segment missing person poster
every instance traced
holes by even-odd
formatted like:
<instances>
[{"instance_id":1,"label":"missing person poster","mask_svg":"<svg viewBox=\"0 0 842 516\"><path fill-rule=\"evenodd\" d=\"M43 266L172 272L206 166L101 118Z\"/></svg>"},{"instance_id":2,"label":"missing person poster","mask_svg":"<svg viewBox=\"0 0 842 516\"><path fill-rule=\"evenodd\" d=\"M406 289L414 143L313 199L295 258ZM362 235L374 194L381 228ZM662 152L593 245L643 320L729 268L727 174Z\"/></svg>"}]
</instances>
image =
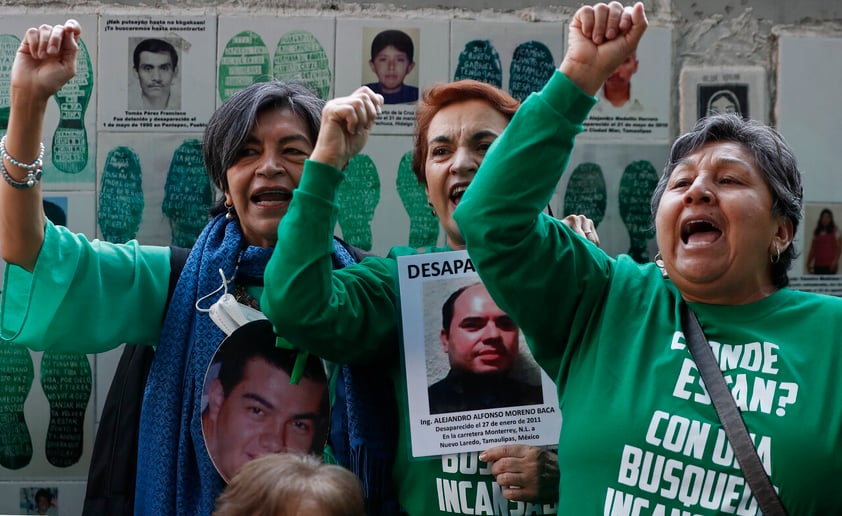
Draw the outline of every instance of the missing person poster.
<instances>
[{"instance_id":1,"label":"missing person poster","mask_svg":"<svg viewBox=\"0 0 842 516\"><path fill-rule=\"evenodd\" d=\"M731 66L721 66L717 67L686 67L682 69L679 81L681 132L689 132L698 120L706 116L723 113L738 113L744 117L767 123L768 104L766 87L767 73L764 67L758 66L745 67Z\"/></svg>"},{"instance_id":2,"label":"missing person poster","mask_svg":"<svg viewBox=\"0 0 842 516\"><path fill-rule=\"evenodd\" d=\"M603 142L670 142L672 69L672 36L671 29L660 27L650 27L634 54L628 57L605 82L595 96L599 99L584 124L585 130L576 141Z\"/></svg>"},{"instance_id":3,"label":"missing person poster","mask_svg":"<svg viewBox=\"0 0 842 516\"><path fill-rule=\"evenodd\" d=\"M448 80L448 60L442 56L448 56L449 42L449 22L440 20L351 19L339 18L336 27L336 49L341 58L336 60L336 81L335 94L339 96L348 95L363 85L384 96L384 106L373 130L373 134L408 135L413 134L415 119L415 107L421 91L433 83Z\"/></svg>"},{"instance_id":4,"label":"missing person poster","mask_svg":"<svg viewBox=\"0 0 842 516\"><path fill-rule=\"evenodd\" d=\"M255 319L235 328L216 350L207 370L204 382L201 404L202 435L210 457L219 474L228 483L245 464L264 455L287 452L320 455L323 451L329 430L330 408L327 373L321 359L313 355L276 345L276 337L271 323L265 319Z\"/></svg>"},{"instance_id":5,"label":"missing person poster","mask_svg":"<svg viewBox=\"0 0 842 516\"><path fill-rule=\"evenodd\" d=\"M116 15L100 17L99 33L100 51L97 84L99 88L97 120L99 129L111 132L202 132L215 106L214 97L216 18L209 16Z\"/></svg>"},{"instance_id":6,"label":"missing person poster","mask_svg":"<svg viewBox=\"0 0 842 516\"><path fill-rule=\"evenodd\" d=\"M403 352L407 383L412 455L418 457L477 451L504 444L549 445L557 442L561 421L555 386L534 360L517 325L492 300L465 251L448 252L400 257L398 261L403 329Z\"/></svg>"}]
</instances>

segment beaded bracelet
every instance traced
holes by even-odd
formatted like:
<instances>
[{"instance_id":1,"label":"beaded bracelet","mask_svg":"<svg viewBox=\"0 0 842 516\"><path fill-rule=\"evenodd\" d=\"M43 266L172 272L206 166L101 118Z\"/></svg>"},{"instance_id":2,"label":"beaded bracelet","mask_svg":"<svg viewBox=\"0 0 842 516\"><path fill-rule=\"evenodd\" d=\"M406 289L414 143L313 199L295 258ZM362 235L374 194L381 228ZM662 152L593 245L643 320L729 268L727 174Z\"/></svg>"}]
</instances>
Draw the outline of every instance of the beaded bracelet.
<instances>
[{"instance_id":1,"label":"beaded bracelet","mask_svg":"<svg viewBox=\"0 0 842 516\"><path fill-rule=\"evenodd\" d=\"M45 149L43 142L40 143L39 155L35 161L31 164L26 164L18 161L8 154L5 144L6 142L6 134L0 140L0 157L8 161L13 165L25 170L31 171L42 168Z\"/></svg>"},{"instance_id":2,"label":"beaded bracelet","mask_svg":"<svg viewBox=\"0 0 842 516\"><path fill-rule=\"evenodd\" d=\"M29 170L23 181L17 181L9 175L4 162L0 162L0 173L8 184L15 188L22 189L26 189L34 187L40 180L42 176L42 169Z\"/></svg>"},{"instance_id":3,"label":"beaded bracelet","mask_svg":"<svg viewBox=\"0 0 842 516\"><path fill-rule=\"evenodd\" d=\"M44 151L44 145L40 142L40 149L38 158L31 164L22 163L10 156L6 150L5 144L6 140L5 134L0 140L0 173L8 184L15 188L22 189L26 189L34 187L42 179L42 171ZM8 172L5 165L7 159L11 164L28 171L23 181L18 181L11 177Z\"/></svg>"}]
</instances>

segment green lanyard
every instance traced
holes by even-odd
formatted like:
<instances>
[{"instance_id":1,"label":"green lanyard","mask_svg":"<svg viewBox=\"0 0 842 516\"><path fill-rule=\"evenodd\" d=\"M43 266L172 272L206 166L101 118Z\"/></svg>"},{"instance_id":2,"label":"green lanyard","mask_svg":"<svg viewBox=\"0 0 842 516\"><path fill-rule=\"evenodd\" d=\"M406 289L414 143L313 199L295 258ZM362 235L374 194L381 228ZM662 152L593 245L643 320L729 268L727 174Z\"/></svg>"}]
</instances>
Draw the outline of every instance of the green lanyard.
<instances>
[{"instance_id":1,"label":"green lanyard","mask_svg":"<svg viewBox=\"0 0 842 516\"><path fill-rule=\"evenodd\" d=\"M290 376L290 384L295 385L299 384L304 371L309 354L309 352L298 350L294 366ZM287 340L280 336L276 336L276 347L291 350L295 350L295 347Z\"/></svg>"}]
</instances>

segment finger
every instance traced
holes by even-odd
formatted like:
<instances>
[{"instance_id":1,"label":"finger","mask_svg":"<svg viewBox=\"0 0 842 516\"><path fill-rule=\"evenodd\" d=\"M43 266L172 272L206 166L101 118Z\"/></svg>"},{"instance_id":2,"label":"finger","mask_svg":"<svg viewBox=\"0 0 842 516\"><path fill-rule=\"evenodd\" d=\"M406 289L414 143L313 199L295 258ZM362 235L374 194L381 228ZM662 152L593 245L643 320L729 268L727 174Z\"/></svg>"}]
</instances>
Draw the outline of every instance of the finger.
<instances>
[{"instance_id":1,"label":"finger","mask_svg":"<svg viewBox=\"0 0 842 516\"><path fill-rule=\"evenodd\" d=\"M380 94L376 94L376 92L372 98L372 102L375 104L377 113L379 116L382 112L382 110L384 103L384 97Z\"/></svg>"},{"instance_id":2,"label":"finger","mask_svg":"<svg viewBox=\"0 0 842 516\"><path fill-rule=\"evenodd\" d=\"M578 10L571 25L571 26L575 26L578 22L582 35L587 38L590 38L593 32L594 22L594 9L590 6L584 6Z\"/></svg>"},{"instance_id":3,"label":"finger","mask_svg":"<svg viewBox=\"0 0 842 516\"><path fill-rule=\"evenodd\" d=\"M586 223L590 220L583 215L574 215L573 218L574 219L573 226L577 232L584 236L586 236L588 228Z\"/></svg>"},{"instance_id":4,"label":"finger","mask_svg":"<svg viewBox=\"0 0 842 516\"><path fill-rule=\"evenodd\" d=\"M585 232L586 238L599 247L600 245L600 239L595 227L592 221L588 218L589 227L586 228Z\"/></svg>"},{"instance_id":5,"label":"finger","mask_svg":"<svg viewBox=\"0 0 842 516\"><path fill-rule=\"evenodd\" d=\"M501 459L505 457L524 457L526 445L515 445L503 445L490 448L482 452L479 457L480 460L487 463Z\"/></svg>"},{"instance_id":6,"label":"finger","mask_svg":"<svg viewBox=\"0 0 842 516\"><path fill-rule=\"evenodd\" d=\"M646 17L644 6L642 2L637 2L633 7L631 13L631 18L632 24L626 35L626 37L630 44L632 49L636 49L639 42L648 26L648 21Z\"/></svg>"},{"instance_id":7,"label":"finger","mask_svg":"<svg viewBox=\"0 0 842 516\"><path fill-rule=\"evenodd\" d=\"M373 125L377 117L380 112L380 108L376 102L377 100L375 94L363 96L364 107L366 112L367 117L369 126Z\"/></svg>"},{"instance_id":8,"label":"finger","mask_svg":"<svg viewBox=\"0 0 842 516\"><path fill-rule=\"evenodd\" d=\"M323 120L322 124L323 128L330 124L335 124L340 127L343 132L353 132L354 125L356 122L356 115L352 107L348 105L348 99L343 97L331 100L327 103L323 109Z\"/></svg>"},{"instance_id":9,"label":"finger","mask_svg":"<svg viewBox=\"0 0 842 516\"><path fill-rule=\"evenodd\" d=\"M66 43L63 41L65 38L65 28L62 24L53 26L49 36L48 44L46 49L47 55L57 55ZM67 38L68 40L72 40L72 38Z\"/></svg>"},{"instance_id":10,"label":"finger","mask_svg":"<svg viewBox=\"0 0 842 516\"><path fill-rule=\"evenodd\" d=\"M39 29L35 28L28 28L23 37L21 42L20 51L34 57L34 52L37 50L39 34Z\"/></svg>"},{"instance_id":11,"label":"finger","mask_svg":"<svg viewBox=\"0 0 842 516\"><path fill-rule=\"evenodd\" d=\"M78 36L80 36L82 31L81 25L79 23L76 19L70 18L64 24L65 30L73 33Z\"/></svg>"},{"instance_id":12,"label":"finger","mask_svg":"<svg viewBox=\"0 0 842 516\"><path fill-rule=\"evenodd\" d=\"M348 134L357 134L361 121L361 115L360 100L352 96L341 101L338 114L345 122L345 128Z\"/></svg>"},{"instance_id":13,"label":"finger","mask_svg":"<svg viewBox=\"0 0 842 516\"><path fill-rule=\"evenodd\" d=\"M619 34L618 29L620 21L624 12L624 6L618 1L612 1L609 5L609 10L606 25L605 38L609 40L614 39Z\"/></svg>"},{"instance_id":14,"label":"finger","mask_svg":"<svg viewBox=\"0 0 842 516\"><path fill-rule=\"evenodd\" d=\"M372 90L367 86L363 85L353 92L352 95L362 94L367 93L374 94L373 90Z\"/></svg>"},{"instance_id":15,"label":"finger","mask_svg":"<svg viewBox=\"0 0 842 516\"><path fill-rule=\"evenodd\" d=\"M566 216L562 220L561 218L562 222L572 229L574 232L585 237L585 233L582 224L583 216L571 214Z\"/></svg>"},{"instance_id":16,"label":"finger","mask_svg":"<svg viewBox=\"0 0 842 516\"><path fill-rule=\"evenodd\" d=\"M345 105L341 111L340 116L345 122L346 131L350 134L357 134L360 123L360 118L358 110L353 104L349 105Z\"/></svg>"},{"instance_id":17,"label":"finger","mask_svg":"<svg viewBox=\"0 0 842 516\"><path fill-rule=\"evenodd\" d=\"M43 24L38 29L38 35L35 44L32 48L33 57L40 59L44 59L47 54L47 49L52 33L53 27L49 25Z\"/></svg>"},{"instance_id":18,"label":"finger","mask_svg":"<svg viewBox=\"0 0 842 516\"><path fill-rule=\"evenodd\" d=\"M383 102L383 98L382 95L376 93L367 86L364 85L355 90L351 96L366 97L370 98L373 103L377 106L382 106Z\"/></svg>"},{"instance_id":19,"label":"finger","mask_svg":"<svg viewBox=\"0 0 842 516\"><path fill-rule=\"evenodd\" d=\"M594 24L593 31L590 38L595 44L600 44L604 39L606 26L607 24L609 12L609 6L604 3L599 3L594 6Z\"/></svg>"},{"instance_id":20,"label":"finger","mask_svg":"<svg viewBox=\"0 0 842 516\"><path fill-rule=\"evenodd\" d=\"M522 488L524 481L523 475L515 473L509 472L498 474L495 478L498 484L502 487L513 487Z\"/></svg>"},{"instance_id":21,"label":"finger","mask_svg":"<svg viewBox=\"0 0 842 516\"><path fill-rule=\"evenodd\" d=\"M361 95L356 99L354 105L358 115L359 123L357 128L358 132L369 130L373 125L376 120L377 112L370 95Z\"/></svg>"},{"instance_id":22,"label":"finger","mask_svg":"<svg viewBox=\"0 0 842 516\"><path fill-rule=\"evenodd\" d=\"M618 26L620 33L625 33L632 27L633 23L633 6L626 6L623 10Z\"/></svg>"},{"instance_id":23,"label":"finger","mask_svg":"<svg viewBox=\"0 0 842 516\"><path fill-rule=\"evenodd\" d=\"M598 239L595 226L593 220L584 215L576 215L578 225L583 236L590 241L594 243L594 239Z\"/></svg>"},{"instance_id":24,"label":"finger","mask_svg":"<svg viewBox=\"0 0 842 516\"><path fill-rule=\"evenodd\" d=\"M524 488L521 486L514 485L510 486L502 486L502 493L505 498L512 501L536 502L537 494L533 490Z\"/></svg>"},{"instance_id":25,"label":"finger","mask_svg":"<svg viewBox=\"0 0 842 516\"><path fill-rule=\"evenodd\" d=\"M75 19L70 19L65 22L64 27L63 50L78 48L78 41L80 40L82 31L81 25Z\"/></svg>"}]
</instances>

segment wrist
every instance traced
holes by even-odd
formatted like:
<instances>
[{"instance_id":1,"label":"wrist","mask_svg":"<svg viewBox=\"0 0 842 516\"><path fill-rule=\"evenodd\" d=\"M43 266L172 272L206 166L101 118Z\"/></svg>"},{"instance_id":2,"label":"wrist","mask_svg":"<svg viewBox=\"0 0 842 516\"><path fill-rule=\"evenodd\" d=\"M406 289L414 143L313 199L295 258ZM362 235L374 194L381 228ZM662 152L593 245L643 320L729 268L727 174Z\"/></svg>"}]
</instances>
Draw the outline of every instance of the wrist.
<instances>
[{"instance_id":1,"label":"wrist","mask_svg":"<svg viewBox=\"0 0 842 516\"><path fill-rule=\"evenodd\" d=\"M330 166L339 170L343 170L347 165L348 161L339 156L334 153L323 150L317 146L310 155L309 160Z\"/></svg>"},{"instance_id":2,"label":"wrist","mask_svg":"<svg viewBox=\"0 0 842 516\"><path fill-rule=\"evenodd\" d=\"M16 85L12 84L10 90L10 103L12 111L19 110L24 110L34 112L45 112L48 103L52 95L36 91L36 88Z\"/></svg>"},{"instance_id":3,"label":"wrist","mask_svg":"<svg viewBox=\"0 0 842 516\"><path fill-rule=\"evenodd\" d=\"M571 62L565 59L559 67L559 71L563 74L584 93L591 96L595 96L604 82L604 78L593 70L593 68L586 64Z\"/></svg>"}]
</instances>

